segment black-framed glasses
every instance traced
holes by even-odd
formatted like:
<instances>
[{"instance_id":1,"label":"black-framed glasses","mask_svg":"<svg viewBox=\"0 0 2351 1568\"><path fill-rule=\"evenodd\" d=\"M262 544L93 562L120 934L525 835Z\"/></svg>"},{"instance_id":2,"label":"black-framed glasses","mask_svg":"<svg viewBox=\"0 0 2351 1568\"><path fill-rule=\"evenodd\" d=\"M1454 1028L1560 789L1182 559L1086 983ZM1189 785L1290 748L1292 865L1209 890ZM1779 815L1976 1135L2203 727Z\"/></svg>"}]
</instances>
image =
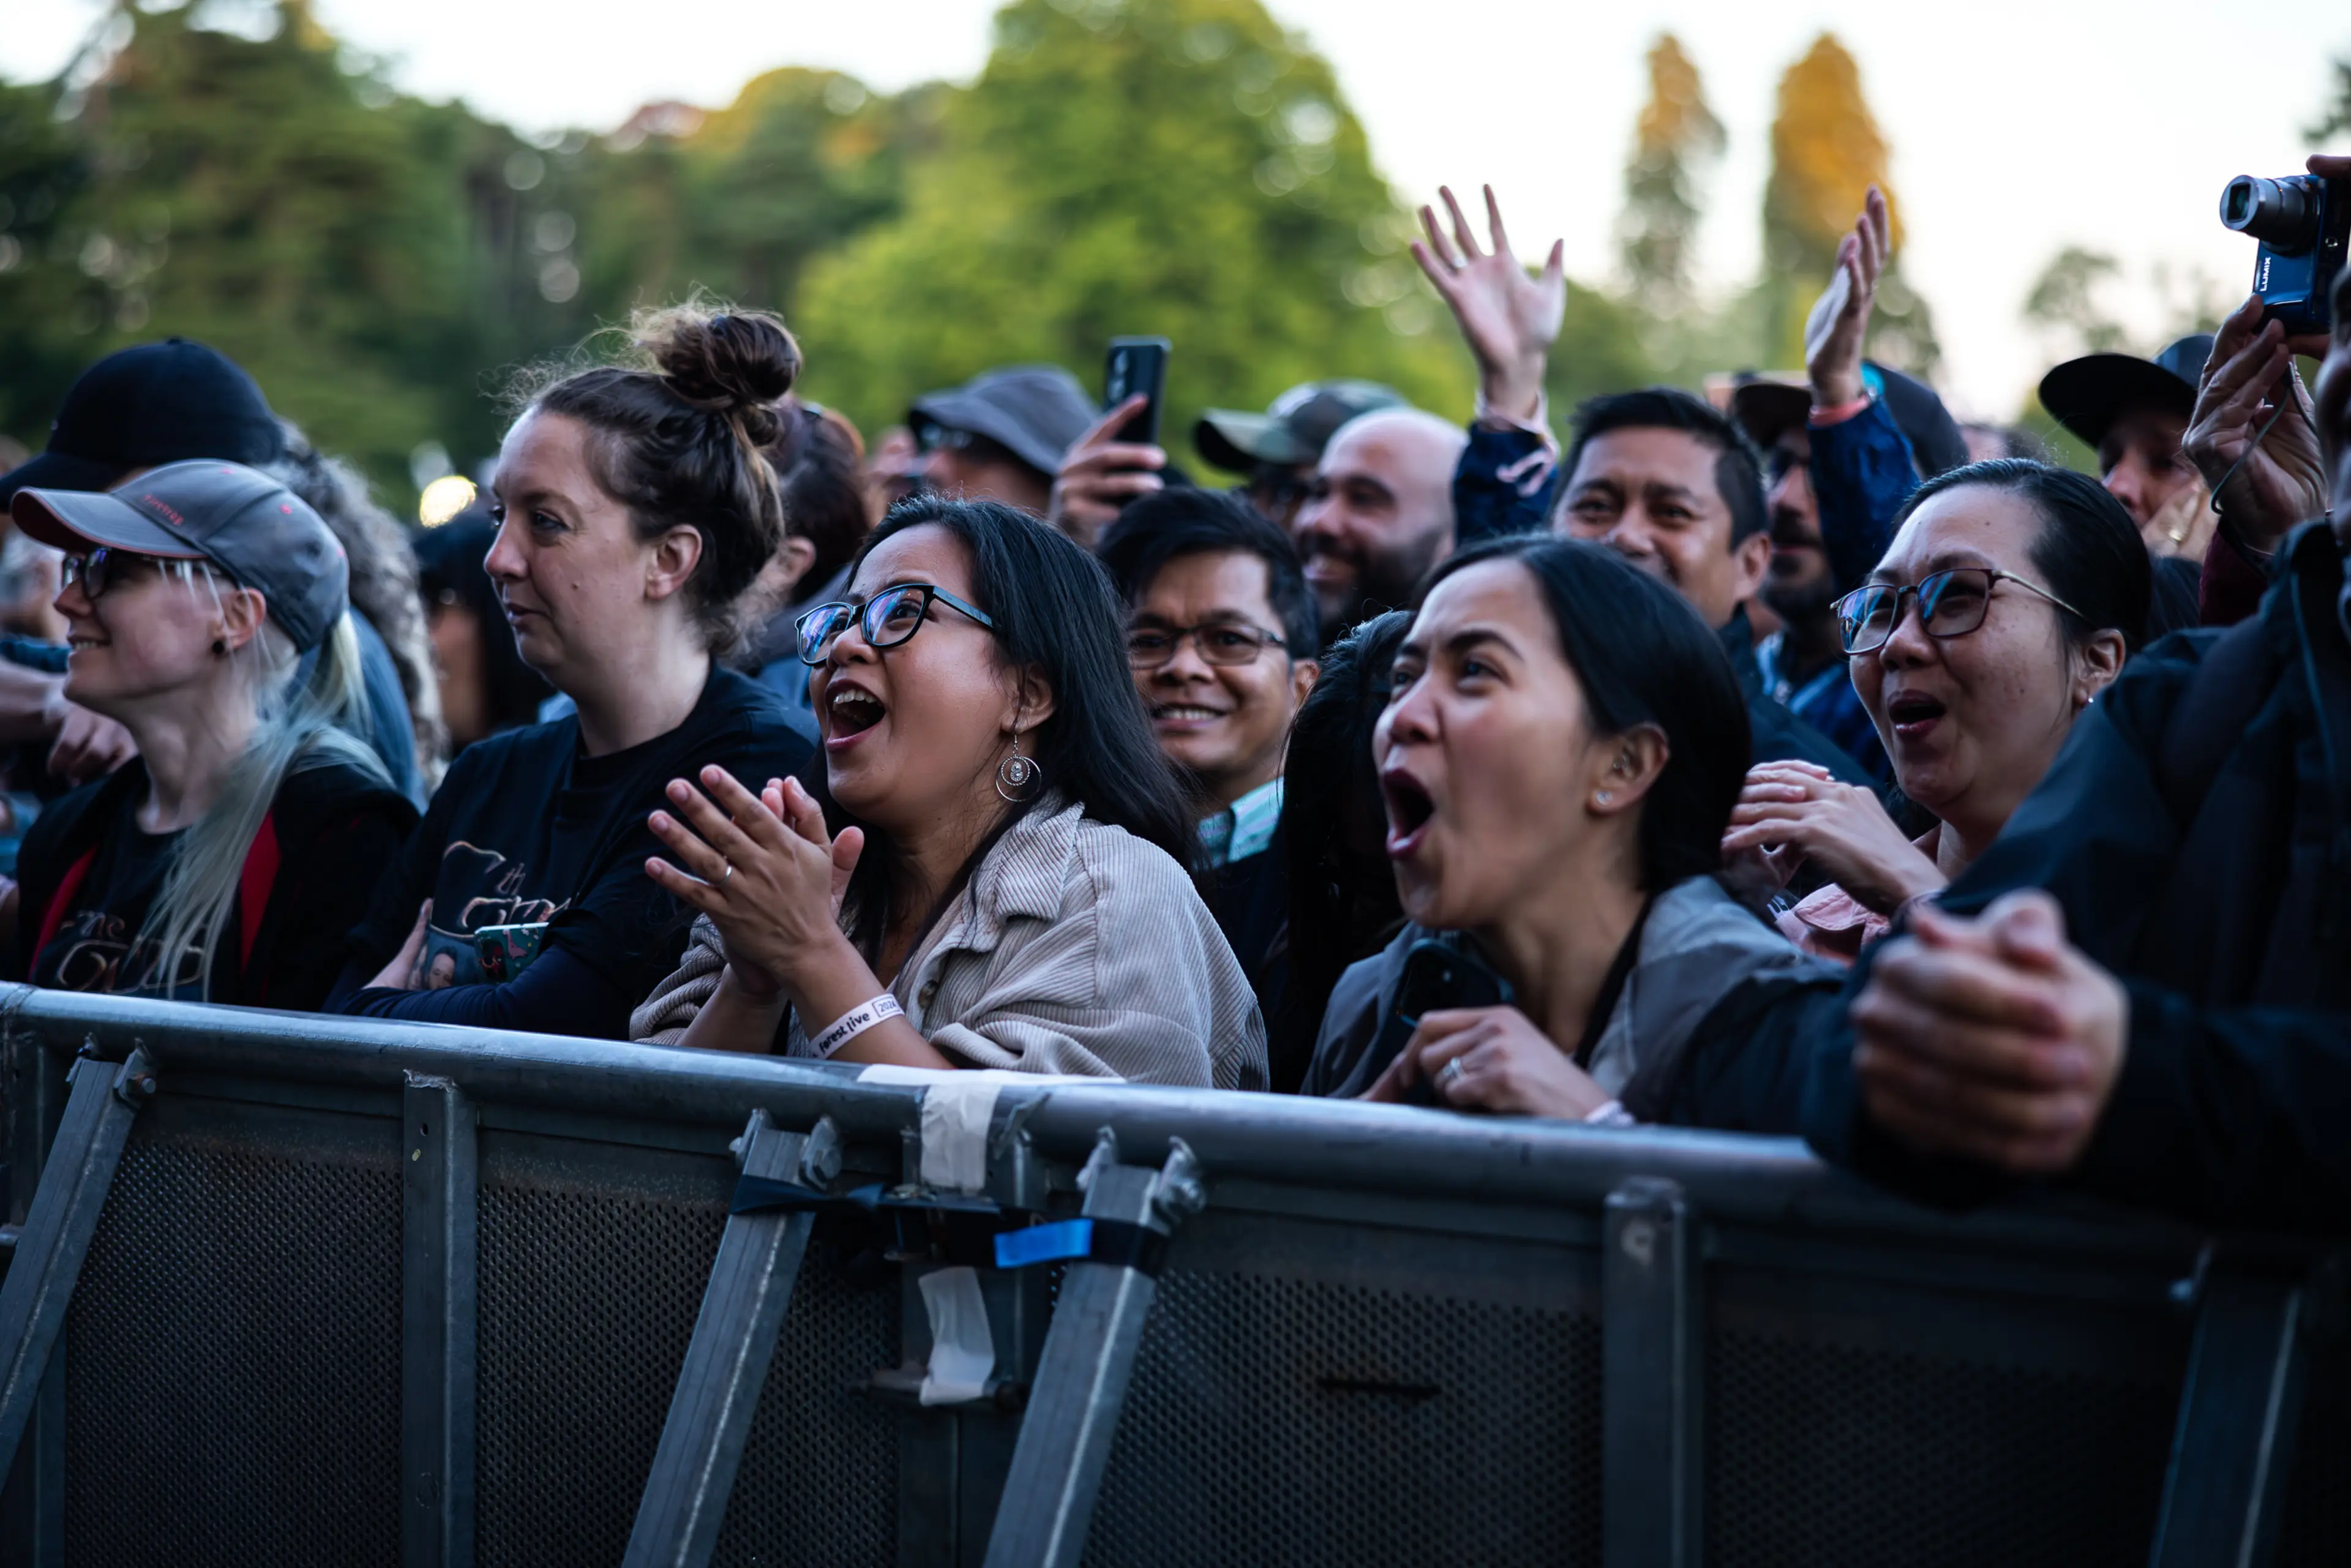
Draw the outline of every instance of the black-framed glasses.
<instances>
[{"instance_id":1,"label":"black-framed glasses","mask_svg":"<svg viewBox=\"0 0 2351 1568\"><path fill-rule=\"evenodd\" d=\"M796 622L799 656L804 664L815 666L824 664L835 641L853 623L858 624L868 645L878 650L900 644L911 638L929 616L930 607L935 601L947 605L992 631L993 619L977 607L932 583L909 583L887 588L859 605L852 602L834 602L815 606Z\"/></svg>"},{"instance_id":2,"label":"black-framed glasses","mask_svg":"<svg viewBox=\"0 0 2351 1568\"><path fill-rule=\"evenodd\" d=\"M1207 664L1226 667L1247 665L1255 662L1269 645L1286 649L1286 641L1278 634L1242 622L1214 622L1183 627L1141 626L1131 629L1126 636L1130 668L1141 670L1157 668L1172 661L1184 639L1192 638L1202 660Z\"/></svg>"},{"instance_id":3,"label":"black-framed glasses","mask_svg":"<svg viewBox=\"0 0 2351 1568\"><path fill-rule=\"evenodd\" d=\"M94 602L105 594L110 588L135 579L149 566L161 570L162 559L110 547L99 547L84 555L65 557L60 568L60 586L79 584L85 598Z\"/></svg>"},{"instance_id":4,"label":"black-framed glasses","mask_svg":"<svg viewBox=\"0 0 2351 1568\"><path fill-rule=\"evenodd\" d=\"M1915 586L1868 584L1834 601L1844 651L1850 655L1875 651L1887 643L1901 617L1904 600L1916 596L1923 627L1929 637L1950 638L1970 633L1982 626L1995 583L2009 580L2078 617L2082 613L2045 589L2019 575L1994 568L1950 568L1928 575Z\"/></svg>"}]
</instances>

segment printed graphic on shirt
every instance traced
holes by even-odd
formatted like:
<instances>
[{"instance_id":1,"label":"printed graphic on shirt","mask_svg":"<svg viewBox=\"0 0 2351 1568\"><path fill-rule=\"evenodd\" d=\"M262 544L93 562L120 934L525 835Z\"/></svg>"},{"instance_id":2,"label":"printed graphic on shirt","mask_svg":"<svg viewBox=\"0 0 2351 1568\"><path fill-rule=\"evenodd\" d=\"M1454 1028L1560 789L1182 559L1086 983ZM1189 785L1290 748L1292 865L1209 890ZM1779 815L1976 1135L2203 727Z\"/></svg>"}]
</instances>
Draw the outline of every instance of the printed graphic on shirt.
<instances>
[{"instance_id":1,"label":"printed graphic on shirt","mask_svg":"<svg viewBox=\"0 0 2351 1568\"><path fill-rule=\"evenodd\" d=\"M39 956L36 983L54 988L114 994L137 994L162 999L201 999L204 967L201 948L193 942L183 946L176 965L164 966L157 942L138 932L139 922L100 910L87 910L68 916Z\"/></svg>"},{"instance_id":2,"label":"printed graphic on shirt","mask_svg":"<svg viewBox=\"0 0 2351 1568\"><path fill-rule=\"evenodd\" d=\"M444 851L436 880L433 911L427 925L419 989L496 983L513 977L513 973L491 974L483 962L478 937L488 927L542 926L569 904L540 897L526 888L530 867L496 851L461 840L451 842ZM501 951L515 945L503 937L493 946Z\"/></svg>"}]
</instances>

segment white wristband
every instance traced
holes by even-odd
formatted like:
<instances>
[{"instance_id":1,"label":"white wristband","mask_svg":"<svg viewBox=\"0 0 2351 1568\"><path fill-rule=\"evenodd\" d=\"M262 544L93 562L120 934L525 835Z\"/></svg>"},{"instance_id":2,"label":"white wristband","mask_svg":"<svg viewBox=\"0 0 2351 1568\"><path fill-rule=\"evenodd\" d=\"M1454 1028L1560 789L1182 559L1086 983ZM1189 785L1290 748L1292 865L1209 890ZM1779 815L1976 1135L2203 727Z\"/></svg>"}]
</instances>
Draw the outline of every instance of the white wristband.
<instances>
[{"instance_id":1,"label":"white wristband","mask_svg":"<svg viewBox=\"0 0 2351 1568\"><path fill-rule=\"evenodd\" d=\"M1625 1127L1637 1125L1637 1120L1616 1099L1611 1099L1586 1114L1583 1120L1586 1124L1613 1127Z\"/></svg>"},{"instance_id":2,"label":"white wristband","mask_svg":"<svg viewBox=\"0 0 2351 1568\"><path fill-rule=\"evenodd\" d=\"M893 995L886 992L844 1014L810 1042L813 1053L818 1057L829 1059L855 1037L886 1019L904 1016L903 1009Z\"/></svg>"}]
</instances>

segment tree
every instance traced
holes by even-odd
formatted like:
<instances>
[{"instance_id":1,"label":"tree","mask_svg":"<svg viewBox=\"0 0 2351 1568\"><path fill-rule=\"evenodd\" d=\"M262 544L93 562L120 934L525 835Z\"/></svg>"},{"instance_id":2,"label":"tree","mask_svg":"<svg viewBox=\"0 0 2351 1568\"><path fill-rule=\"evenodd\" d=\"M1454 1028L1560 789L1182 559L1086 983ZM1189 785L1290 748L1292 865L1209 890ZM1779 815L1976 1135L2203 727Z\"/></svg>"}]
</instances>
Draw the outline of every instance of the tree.
<instances>
[{"instance_id":1,"label":"tree","mask_svg":"<svg viewBox=\"0 0 2351 1568\"><path fill-rule=\"evenodd\" d=\"M1705 100L1698 73L1674 35L1664 32L1648 51L1649 94L1636 121L1634 149L1625 169L1625 204L1619 225L1619 255L1629 289L1654 309L1671 312L1686 305L1689 298L1691 251L1701 214L1695 187L1699 165L1718 158L1727 143L1724 129Z\"/></svg>"},{"instance_id":2,"label":"tree","mask_svg":"<svg viewBox=\"0 0 2351 1568\"><path fill-rule=\"evenodd\" d=\"M2335 79L2333 100L2323 110L2321 120L2308 130L2307 134L2314 140L2322 140L2341 131L2351 131L2351 58L2342 58L2332 62Z\"/></svg>"},{"instance_id":3,"label":"tree","mask_svg":"<svg viewBox=\"0 0 2351 1568\"><path fill-rule=\"evenodd\" d=\"M1874 316L1873 351L1879 359L1914 371L1930 371L1939 356L1927 307L1902 279L1897 260L1904 235L1901 208L1889 177L1889 148L1864 98L1857 64L1833 34L1823 33L1782 77L1771 135L1772 162L1764 200L1765 327L1770 358L1783 364L1801 364L1804 316L1833 270L1837 243L1859 213L1867 186L1876 183L1885 193L1891 210L1896 256L1881 281Z\"/></svg>"},{"instance_id":4,"label":"tree","mask_svg":"<svg viewBox=\"0 0 2351 1568\"><path fill-rule=\"evenodd\" d=\"M2027 322L2070 339L2081 353L2120 351L2128 335L2099 297L2103 287L2119 276L2120 265L2111 255L2067 246L2051 259L2032 285L2022 308Z\"/></svg>"},{"instance_id":5,"label":"tree","mask_svg":"<svg viewBox=\"0 0 2351 1568\"><path fill-rule=\"evenodd\" d=\"M1387 381L1429 407L1464 408L1471 382L1465 355L1436 326L1436 313L1401 246L1405 223L1325 64L1270 20L1257 0L1015 0L998 14L994 47L979 80L941 100L936 147L908 159L904 212L810 263L791 321L810 352L811 392L870 427L899 419L910 395L1001 363L1050 360L1092 378L1109 336L1155 331L1173 340L1166 429L1183 433L1205 403L1260 404L1297 381L1343 374Z\"/></svg>"}]
</instances>

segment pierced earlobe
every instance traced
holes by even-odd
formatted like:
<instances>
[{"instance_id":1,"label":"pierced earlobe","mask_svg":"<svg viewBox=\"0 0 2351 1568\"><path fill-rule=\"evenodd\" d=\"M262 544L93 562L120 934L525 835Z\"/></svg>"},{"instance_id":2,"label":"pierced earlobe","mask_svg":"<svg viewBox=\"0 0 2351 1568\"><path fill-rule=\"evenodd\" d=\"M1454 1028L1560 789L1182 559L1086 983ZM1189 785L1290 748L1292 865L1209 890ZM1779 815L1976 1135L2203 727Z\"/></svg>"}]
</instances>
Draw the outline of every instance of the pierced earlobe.
<instances>
[{"instance_id":1,"label":"pierced earlobe","mask_svg":"<svg viewBox=\"0 0 2351 1568\"><path fill-rule=\"evenodd\" d=\"M212 651L215 657L225 657L229 652L228 645L225 637L216 637L212 643Z\"/></svg>"},{"instance_id":2,"label":"pierced earlobe","mask_svg":"<svg viewBox=\"0 0 2351 1568\"><path fill-rule=\"evenodd\" d=\"M1594 797L1594 804L1602 806L1609 805L1613 800L1613 792L1603 790L1596 793Z\"/></svg>"}]
</instances>

